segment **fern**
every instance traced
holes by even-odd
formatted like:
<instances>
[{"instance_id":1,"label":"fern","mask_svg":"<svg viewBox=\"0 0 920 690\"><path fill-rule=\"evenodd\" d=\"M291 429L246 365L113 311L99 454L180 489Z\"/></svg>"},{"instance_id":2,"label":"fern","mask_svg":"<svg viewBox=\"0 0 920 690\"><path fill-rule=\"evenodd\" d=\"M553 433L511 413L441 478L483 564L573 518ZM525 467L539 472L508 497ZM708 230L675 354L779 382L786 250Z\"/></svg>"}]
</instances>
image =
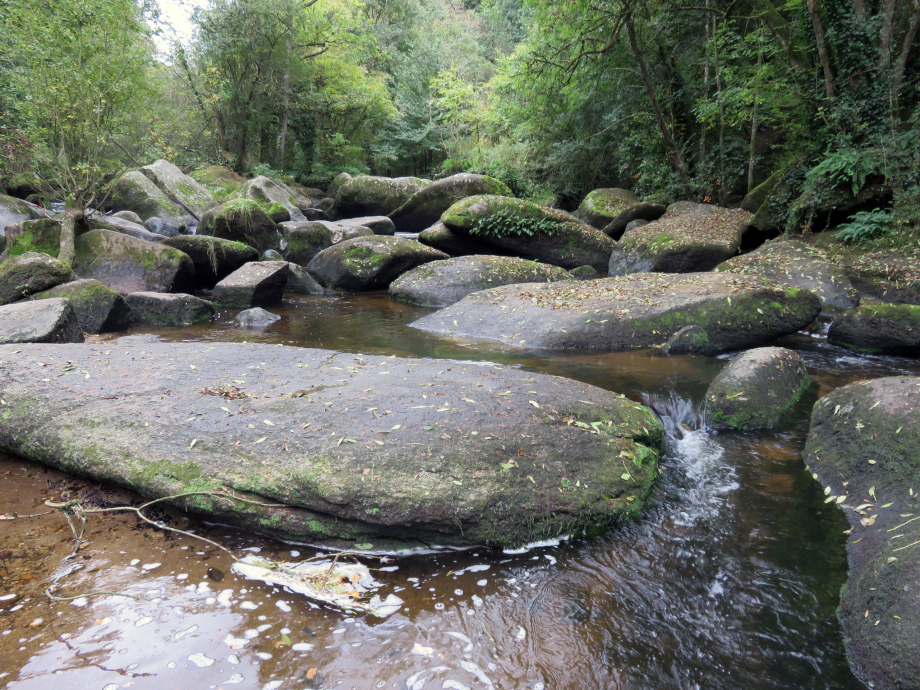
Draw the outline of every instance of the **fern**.
<instances>
[{"instance_id":1,"label":"fern","mask_svg":"<svg viewBox=\"0 0 920 690\"><path fill-rule=\"evenodd\" d=\"M508 209L503 209L485 218L480 218L470 231L470 235L488 235L496 238L517 237L532 237L536 235L552 236L556 229L556 223L547 218L535 219L518 216Z\"/></svg>"},{"instance_id":2,"label":"fern","mask_svg":"<svg viewBox=\"0 0 920 690\"><path fill-rule=\"evenodd\" d=\"M849 243L866 241L890 228L893 217L890 209L882 210L877 208L871 211L865 211L859 212L850 217L850 222L839 226L835 237Z\"/></svg>"},{"instance_id":3,"label":"fern","mask_svg":"<svg viewBox=\"0 0 920 690\"><path fill-rule=\"evenodd\" d=\"M867 177L874 174L884 174L881 160L875 155L864 150L852 149L841 149L826 156L823 161L809 171L805 179L807 187L814 189L820 186L825 182L830 182L832 186L843 184L848 184L851 188L853 196L856 196L864 184Z\"/></svg>"}]
</instances>

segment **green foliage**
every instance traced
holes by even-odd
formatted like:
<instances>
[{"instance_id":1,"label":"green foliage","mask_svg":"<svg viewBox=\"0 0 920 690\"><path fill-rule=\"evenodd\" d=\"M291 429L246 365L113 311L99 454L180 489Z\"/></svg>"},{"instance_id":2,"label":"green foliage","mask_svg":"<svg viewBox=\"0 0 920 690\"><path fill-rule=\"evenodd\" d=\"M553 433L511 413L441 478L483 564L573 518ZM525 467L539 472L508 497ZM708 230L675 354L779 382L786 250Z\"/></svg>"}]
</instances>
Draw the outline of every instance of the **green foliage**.
<instances>
[{"instance_id":1,"label":"green foliage","mask_svg":"<svg viewBox=\"0 0 920 690\"><path fill-rule=\"evenodd\" d=\"M839 226L835 236L842 241L849 243L856 243L863 242L883 233L892 226L893 216L891 209L881 210L876 208L871 211L861 211L850 217L850 222Z\"/></svg>"},{"instance_id":2,"label":"green foliage","mask_svg":"<svg viewBox=\"0 0 920 690\"><path fill-rule=\"evenodd\" d=\"M552 236L556 230L556 223L546 217L537 219L525 217L516 214L510 209L503 209L487 217L480 218L470 231L470 235L486 235L498 238L517 237Z\"/></svg>"},{"instance_id":3,"label":"green foliage","mask_svg":"<svg viewBox=\"0 0 920 690\"><path fill-rule=\"evenodd\" d=\"M846 185L850 187L853 196L857 195L870 175L884 174L884 169L877 150L840 149L826 155L822 161L808 171L805 177L806 188L815 189L823 185L835 186L840 185Z\"/></svg>"}]
</instances>

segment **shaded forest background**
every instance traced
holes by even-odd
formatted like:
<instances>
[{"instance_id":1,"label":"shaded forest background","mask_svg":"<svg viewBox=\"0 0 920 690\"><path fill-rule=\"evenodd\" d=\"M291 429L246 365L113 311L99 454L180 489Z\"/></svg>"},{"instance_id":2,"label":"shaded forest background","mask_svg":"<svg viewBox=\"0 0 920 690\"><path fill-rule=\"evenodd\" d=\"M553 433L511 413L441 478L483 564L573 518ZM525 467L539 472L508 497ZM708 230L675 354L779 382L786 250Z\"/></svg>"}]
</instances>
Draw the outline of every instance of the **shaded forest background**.
<instances>
[{"instance_id":1,"label":"shaded forest background","mask_svg":"<svg viewBox=\"0 0 920 690\"><path fill-rule=\"evenodd\" d=\"M187 169L219 163L239 172L291 178L307 186L325 188L337 173L440 177L463 171L485 173L504 181L518 196L570 210L594 187L626 187L653 201L695 200L733 206L755 189L770 201L774 224L794 233L848 223L850 239L913 240L920 224L920 0L561 0L213 0L193 15L197 33L188 45L175 44L166 56L156 50L157 6L145 0L0 0L0 186L48 200L74 194L82 204L99 198L119 171L163 157Z\"/></svg>"}]
</instances>

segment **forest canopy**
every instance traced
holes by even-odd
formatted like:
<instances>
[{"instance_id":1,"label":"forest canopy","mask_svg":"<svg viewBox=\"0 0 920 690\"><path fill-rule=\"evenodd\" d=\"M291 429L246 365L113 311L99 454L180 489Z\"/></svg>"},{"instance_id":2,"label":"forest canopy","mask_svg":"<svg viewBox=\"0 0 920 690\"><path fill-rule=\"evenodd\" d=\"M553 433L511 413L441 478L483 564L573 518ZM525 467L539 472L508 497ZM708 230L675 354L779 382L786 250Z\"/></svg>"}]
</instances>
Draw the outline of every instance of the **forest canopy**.
<instances>
[{"instance_id":1,"label":"forest canopy","mask_svg":"<svg viewBox=\"0 0 920 690\"><path fill-rule=\"evenodd\" d=\"M193 14L195 32L188 44L174 43L166 55L157 51L158 10L153 0L0 0L0 145L3 149L2 184L8 188L31 188L50 199L73 195L88 203L122 170L163 157L187 169L220 163L242 173L286 177L324 189L338 172L440 177L464 171L490 174L506 183L518 196L570 210L594 187L624 187L655 201L689 199L733 206L755 190L770 202L775 223L794 233L849 221L855 240L899 229L909 232L920 224L920 0L567 0L552 3L535 0L211 0Z\"/></svg>"}]
</instances>

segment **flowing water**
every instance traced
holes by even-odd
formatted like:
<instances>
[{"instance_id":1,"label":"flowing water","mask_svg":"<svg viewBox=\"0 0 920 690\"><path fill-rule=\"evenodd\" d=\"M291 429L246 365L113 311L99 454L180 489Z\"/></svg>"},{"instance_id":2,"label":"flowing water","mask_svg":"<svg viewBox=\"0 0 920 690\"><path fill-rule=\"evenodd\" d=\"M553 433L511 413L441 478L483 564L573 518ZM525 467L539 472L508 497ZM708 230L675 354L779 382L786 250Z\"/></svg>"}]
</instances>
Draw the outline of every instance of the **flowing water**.
<instances>
[{"instance_id":1,"label":"flowing water","mask_svg":"<svg viewBox=\"0 0 920 690\"><path fill-rule=\"evenodd\" d=\"M862 688L847 666L835 610L846 572L845 521L805 471L800 455L807 431L809 409L817 397L853 380L920 371L916 360L856 356L828 345L821 334L791 336L780 343L801 351L817 384L782 428L766 433L717 433L705 428L698 410L707 386L727 358L661 357L649 352L540 355L433 337L406 327L426 311L390 302L385 295L289 298L277 312L284 317L266 331L239 331L232 326L233 312L221 313L215 323L188 329L137 329L129 336L141 346L150 333L166 340L243 340L335 349L377 355L487 361L581 380L647 403L661 416L669 432L663 472L644 516L600 537L540 545L516 554L481 550L391 560L375 573L382 597L397 592L405 608L386 620L349 616L274 587L235 577L227 554L194 539L141 526L132 515L89 516L86 543L70 566L60 593L113 592L117 595L50 602L42 593L74 546L70 529L59 514L0 522L0 682L18 690L250 688L543 689ZM67 476L9 456L0 456L0 513L40 514L45 498L78 496L95 505L137 504L137 497ZM241 552L293 561L316 555L316 550L208 524L178 513L163 513L160 518Z\"/></svg>"}]
</instances>

